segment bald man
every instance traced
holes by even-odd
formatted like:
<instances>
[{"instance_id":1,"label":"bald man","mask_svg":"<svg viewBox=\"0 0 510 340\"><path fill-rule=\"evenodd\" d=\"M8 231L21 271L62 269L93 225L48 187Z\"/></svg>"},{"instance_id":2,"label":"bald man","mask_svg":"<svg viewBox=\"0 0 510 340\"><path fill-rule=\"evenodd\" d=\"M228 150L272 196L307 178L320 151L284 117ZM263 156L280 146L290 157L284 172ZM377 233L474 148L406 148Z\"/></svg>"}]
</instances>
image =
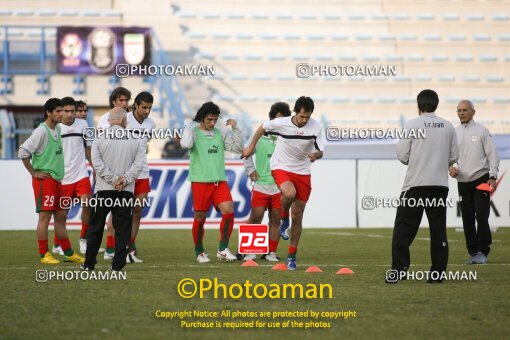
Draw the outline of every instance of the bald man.
<instances>
[{"instance_id":1,"label":"bald man","mask_svg":"<svg viewBox=\"0 0 510 340\"><path fill-rule=\"evenodd\" d=\"M461 100L457 107L457 113L461 123L456 129L459 153L459 158L457 164L449 167L450 176L457 179L463 225L467 249L470 257L465 264L486 264L492 240L488 219L490 214L490 192L477 189L476 187L483 183L487 183L492 190L496 190L496 182L499 165L499 159L496 148L492 140L492 136L487 128L472 119L476 112L472 103L468 100Z\"/></svg>"}]
</instances>

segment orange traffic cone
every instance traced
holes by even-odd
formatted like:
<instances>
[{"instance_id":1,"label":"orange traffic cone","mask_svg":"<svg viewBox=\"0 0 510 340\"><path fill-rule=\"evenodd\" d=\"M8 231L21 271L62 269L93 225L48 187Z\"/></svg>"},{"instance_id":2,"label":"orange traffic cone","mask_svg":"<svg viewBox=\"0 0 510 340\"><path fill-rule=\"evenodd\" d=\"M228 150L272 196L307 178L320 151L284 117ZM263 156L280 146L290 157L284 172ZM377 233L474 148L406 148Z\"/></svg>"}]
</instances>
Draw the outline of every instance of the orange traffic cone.
<instances>
[{"instance_id":1,"label":"orange traffic cone","mask_svg":"<svg viewBox=\"0 0 510 340\"><path fill-rule=\"evenodd\" d=\"M272 267L272 270L276 270L285 271L287 270L287 266L285 264L281 263L279 263Z\"/></svg>"},{"instance_id":2,"label":"orange traffic cone","mask_svg":"<svg viewBox=\"0 0 510 340\"><path fill-rule=\"evenodd\" d=\"M245 261L241 266L246 267L254 267L259 266L256 262L250 259L250 260Z\"/></svg>"},{"instance_id":3,"label":"orange traffic cone","mask_svg":"<svg viewBox=\"0 0 510 340\"><path fill-rule=\"evenodd\" d=\"M321 272L323 271L319 268L315 266L310 266L305 272L310 273L317 272Z\"/></svg>"},{"instance_id":4,"label":"orange traffic cone","mask_svg":"<svg viewBox=\"0 0 510 340\"><path fill-rule=\"evenodd\" d=\"M341 268L335 273L338 274L354 274L354 273L350 268L344 267L345 268Z\"/></svg>"}]
</instances>

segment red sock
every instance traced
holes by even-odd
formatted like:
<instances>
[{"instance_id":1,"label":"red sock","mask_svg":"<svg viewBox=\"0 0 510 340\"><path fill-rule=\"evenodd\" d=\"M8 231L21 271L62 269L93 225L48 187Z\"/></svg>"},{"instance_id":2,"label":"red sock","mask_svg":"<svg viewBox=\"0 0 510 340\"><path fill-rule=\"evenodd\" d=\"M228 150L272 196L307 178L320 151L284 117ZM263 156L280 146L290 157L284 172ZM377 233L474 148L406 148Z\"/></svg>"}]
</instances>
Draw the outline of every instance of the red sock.
<instances>
[{"instance_id":1,"label":"red sock","mask_svg":"<svg viewBox=\"0 0 510 340\"><path fill-rule=\"evenodd\" d=\"M278 245L279 241L279 240L274 241L270 239L269 240L269 252L276 252L277 250Z\"/></svg>"},{"instance_id":2,"label":"red sock","mask_svg":"<svg viewBox=\"0 0 510 340\"><path fill-rule=\"evenodd\" d=\"M39 254L44 256L48 251L48 240L38 240L39 250Z\"/></svg>"},{"instance_id":3,"label":"red sock","mask_svg":"<svg viewBox=\"0 0 510 340\"><path fill-rule=\"evenodd\" d=\"M298 247L289 246L288 255L289 258L294 258L294 259L296 258L297 248Z\"/></svg>"},{"instance_id":4,"label":"red sock","mask_svg":"<svg viewBox=\"0 0 510 340\"><path fill-rule=\"evenodd\" d=\"M63 238L65 239L60 239L60 244L62 248L62 249L64 252L70 249L71 247L71 246L70 242L68 238Z\"/></svg>"},{"instance_id":5,"label":"red sock","mask_svg":"<svg viewBox=\"0 0 510 340\"><path fill-rule=\"evenodd\" d=\"M55 234L54 237L54 245L55 247L59 246L59 240L57 236Z\"/></svg>"},{"instance_id":6,"label":"red sock","mask_svg":"<svg viewBox=\"0 0 510 340\"><path fill-rule=\"evenodd\" d=\"M282 209L281 212L281 217L282 219L286 219L289 218L289 210L286 210Z\"/></svg>"},{"instance_id":7,"label":"red sock","mask_svg":"<svg viewBox=\"0 0 510 340\"><path fill-rule=\"evenodd\" d=\"M133 237L131 237L130 242L130 246L132 246L135 242L135 238Z\"/></svg>"},{"instance_id":8,"label":"red sock","mask_svg":"<svg viewBox=\"0 0 510 340\"><path fill-rule=\"evenodd\" d=\"M192 227L193 241L194 241L195 249L196 254L198 255L204 252L203 245L203 239L205 232L204 225L205 221L205 217L203 220L194 219Z\"/></svg>"},{"instance_id":9,"label":"red sock","mask_svg":"<svg viewBox=\"0 0 510 340\"><path fill-rule=\"evenodd\" d=\"M108 235L107 234L106 247L109 249L114 249L115 247L115 240L114 236Z\"/></svg>"},{"instance_id":10,"label":"red sock","mask_svg":"<svg viewBox=\"0 0 510 340\"><path fill-rule=\"evenodd\" d=\"M87 224L82 223L81 233L80 234L80 238L82 239L86 238L86 233L89 227L89 225Z\"/></svg>"},{"instance_id":11,"label":"red sock","mask_svg":"<svg viewBox=\"0 0 510 340\"><path fill-rule=\"evenodd\" d=\"M221 251L228 247L229 240L233 229L234 219L234 213L229 213L231 214L224 214L221 221L220 226L220 239L219 250Z\"/></svg>"}]
</instances>

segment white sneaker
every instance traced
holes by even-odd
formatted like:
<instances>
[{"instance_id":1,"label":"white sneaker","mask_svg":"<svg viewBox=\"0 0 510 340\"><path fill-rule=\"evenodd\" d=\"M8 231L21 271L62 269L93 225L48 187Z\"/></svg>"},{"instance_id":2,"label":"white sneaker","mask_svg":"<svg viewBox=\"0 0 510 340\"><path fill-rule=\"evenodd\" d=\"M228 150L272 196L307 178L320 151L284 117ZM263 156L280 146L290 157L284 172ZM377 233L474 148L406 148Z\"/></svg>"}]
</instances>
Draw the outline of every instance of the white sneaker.
<instances>
[{"instance_id":1,"label":"white sneaker","mask_svg":"<svg viewBox=\"0 0 510 340\"><path fill-rule=\"evenodd\" d=\"M80 253L82 254L86 254L87 242L87 240L85 239L79 239L79 243Z\"/></svg>"},{"instance_id":2,"label":"white sneaker","mask_svg":"<svg viewBox=\"0 0 510 340\"><path fill-rule=\"evenodd\" d=\"M116 253L113 253L115 252L109 253L105 251L104 254L104 259L107 260L113 260L114 254Z\"/></svg>"},{"instance_id":3,"label":"white sneaker","mask_svg":"<svg viewBox=\"0 0 510 340\"><path fill-rule=\"evenodd\" d=\"M217 257L219 260L232 261L237 260L237 257L231 253L229 249L227 248L226 248L222 251L217 250Z\"/></svg>"},{"instance_id":4,"label":"white sneaker","mask_svg":"<svg viewBox=\"0 0 510 340\"><path fill-rule=\"evenodd\" d=\"M135 252L134 250L129 253L128 254L126 258L126 263L143 263L143 260L140 259L135 256Z\"/></svg>"},{"instance_id":5,"label":"white sneaker","mask_svg":"<svg viewBox=\"0 0 510 340\"><path fill-rule=\"evenodd\" d=\"M265 260L269 261L270 262L275 262L279 261L279 258L277 257L275 252L271 252L265 256Z\"/></svg>"},{"instance_id":6,"label":"white sneaker","mask_svg":"<svg viewBox=\"0 0 510 340\"><path fill-rule=\"evenodd\" d=\"M60 245L56 247L54 246L53 245L52 253L62 255L64 255L64 251L62 249Z\"/></svg>"},{"instance_id":7,"label":"white sneaker","mask_svg":"<svg viewBox=\"0 0 510 340\"><path fill-rule=\"evenodd\" d=\"M206 263L210 262L210 259L209 259L207 254L204 252L203 252L197 256L197 259L198 263Z\"/></svg>"},{"instance_id":8,"label":"white sneaker","mask_svg":"<svg viewBox=\"0 0 510 340\"><path fill-rule=\"evenodd\" d=\"M247 254L249 255L244 255L243 261L244 260L246 261L251 260L255 260L257 257L257 255L253 254Z\"/></svg>"}]
</instances>

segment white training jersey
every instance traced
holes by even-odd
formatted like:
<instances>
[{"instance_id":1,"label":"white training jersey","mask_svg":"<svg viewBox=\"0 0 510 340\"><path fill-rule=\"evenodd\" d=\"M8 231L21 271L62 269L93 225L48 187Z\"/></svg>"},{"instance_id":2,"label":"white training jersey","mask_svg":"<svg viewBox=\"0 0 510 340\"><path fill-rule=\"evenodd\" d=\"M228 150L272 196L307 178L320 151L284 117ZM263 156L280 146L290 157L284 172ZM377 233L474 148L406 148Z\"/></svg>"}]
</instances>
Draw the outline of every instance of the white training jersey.
<instances>
[{"instance_id":1,"label":"white training jersey","mask_svg":"<svg viewBox=\"0 0 510 340\"><path fill-rule=\"evenodd\" d=\"M305 126L300 128L293 123L292 117L284 117L266 121L263 124L263 128L268 134L278 136L278 141L274 152L270 161L270 166L271 170L279 169L301 175L307 175L311 173L311 162L307 155L317 151L323 151L325 142L325 138L321 124L312 118L308 122Z\"/></svg>"},{"instance_id":2,"label":"white training jersey","mask_svg":"<svg viewBox=\"0 0 510 340\"><path fill-rule=\"evenodd\" d=\"M155 123L152 118L148 117L140 123L134 116L132 112L127 112L127 129L136 129L152 131L155 129ZM142 171L138 177L138 179L144 179L149 178L149 168L147 160L147 156L146 155L144 166Z\"/></svg>"},{"instance_id":3,"label":"white training jersey","mask_svg":"<svg viewBox=\"0 0 510 340\"><path fill-rule=\"evenodd\" d=\"M109 111L108 111L100 117L97 124L97 128L101 129L105 129L110 127L109 120Z\"/></svg>"},{"instance_id":4,"label":"white training jersey","mask_svg":"<svg viewBox=\"0 0 510 340\"><path fill-rule=\"evenodd\" d=\"M84 178L88 178L88 174L86 162L85 147L91 147L91 141L86 141L83 136L83 129L88 126L85 120L80 119L76 119L70 126L60 123L59 126L61 130L61 134L63 147L65 172L64 177L61 182L64 185L75 183Z\"/></svg>"}]
</instances>

